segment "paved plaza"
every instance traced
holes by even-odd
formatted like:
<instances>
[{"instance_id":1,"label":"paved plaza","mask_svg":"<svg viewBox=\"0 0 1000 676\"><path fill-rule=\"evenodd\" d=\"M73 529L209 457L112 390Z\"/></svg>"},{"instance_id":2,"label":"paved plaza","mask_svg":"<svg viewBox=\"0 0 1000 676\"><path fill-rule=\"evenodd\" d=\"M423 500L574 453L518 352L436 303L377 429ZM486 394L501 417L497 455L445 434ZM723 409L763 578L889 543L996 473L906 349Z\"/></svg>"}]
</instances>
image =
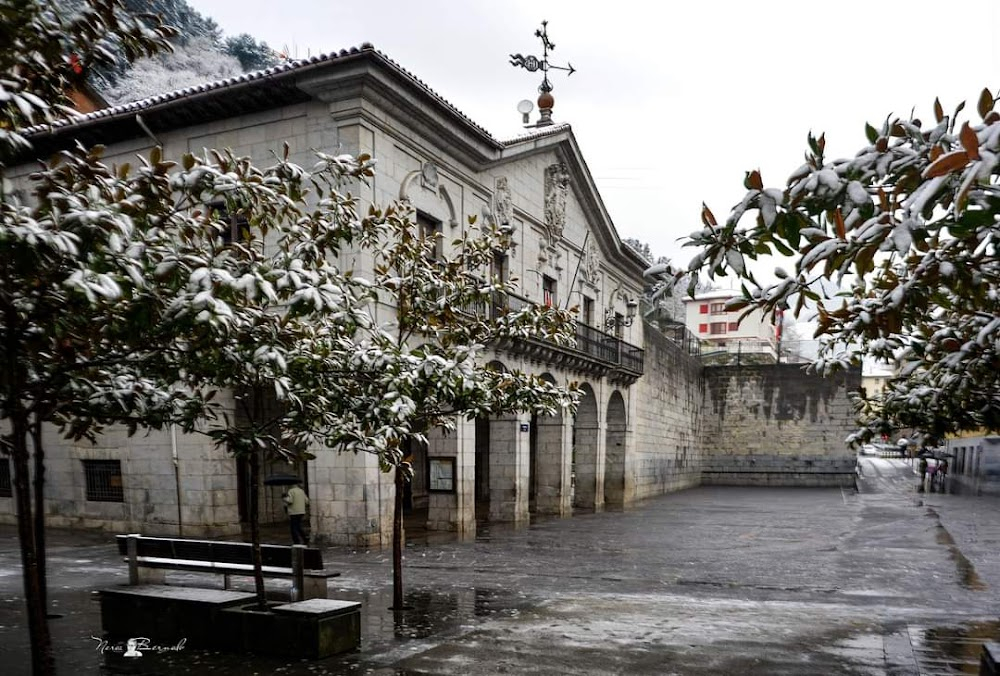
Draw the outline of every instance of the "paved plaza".
<instances>
[{"instance_id":1,"label":"paved plaza","mask_svg":"<svg viewBox=\"0 0 1000 676\"><path fill-rule=\"evenodd\" d=\"M520 532L494 527L465 543L444 537L412 540L407 547L404 573L410 610L395 617L391 610L390 552L329 549L323 557L343 575L330 582L331 597L363 602L363 641L360 651L319 662L280 661L191 650L130 660L97 651L101 622L95 589L126 583L126 568L114 554L110 536L53 531L50 538L50 593L60 619L51 620L60 674L134 673L139 674L445 674L912 675L976 673L982 641L1000 639L1000 498L916 492L916 477L906 460L863 459L860 490L765 488L699 488L650 499L627 510L541 521ZM30 673L15 531L0 530L0 674L15 676ZM171 582L219 586L219 579L177 574Z\"/></svg>"}]
</instances>

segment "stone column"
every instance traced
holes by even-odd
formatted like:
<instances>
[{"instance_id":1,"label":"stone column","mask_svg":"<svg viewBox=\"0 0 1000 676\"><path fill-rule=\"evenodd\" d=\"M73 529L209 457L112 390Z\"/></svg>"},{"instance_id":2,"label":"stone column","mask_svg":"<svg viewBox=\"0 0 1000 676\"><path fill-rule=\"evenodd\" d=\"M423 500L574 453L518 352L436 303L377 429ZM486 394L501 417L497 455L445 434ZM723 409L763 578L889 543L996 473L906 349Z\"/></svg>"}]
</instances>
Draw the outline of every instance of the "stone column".
<instances>
[{"instance_id":1,"label":"stone column","mask_svg":"<svg viewBox=\"0 0 1000 676\"><path fill-rule=\"evenodd\" d=\"M392 527L394 496L393 476L380 472L377 456L367 453L340 453L326 449L318 449L314 460L310 461L309 471L310 519L314 544L338 544L363 547L372 546L389 546L392 541Z\"/></svg>"},{"instance_id":2,"label":"stone column","mask_svg":"<svg viewBox=\"0 0 1000 676\"><path fill-rule=\"evenodd\" d=\"M490 421L490 520L496 522L511 522L515 524L527 524L529 517L528 487L529 465L529 431L521 432L521 424L530 425L530 416L523 414L516 416L507 415Z\"/></svg>"},{"instance_id":3,"label":"stone column","mask_svg":"<svg viewBox=\"0 0 1000 676\"><path fill-rule=\"evenodd\" d=\"M428 530L451 531L466 535L475 533L475 422L460 418L457 422L455 431L446 436L434 434L428 449L429 458L454 458L454 492L446 493L430 491L427 524Z\"/></svg>"},{"instance_id":4,"label":"stone column","mask_svg":"<svg viewBox=\"0 0 1000 676\"><path fill-rule=\"evenodd\" d=\"M540 415L537 419L537 444L536 509L539 514L550 514L564 516L568 512L569 460L571 448L571 435L572 429L566 416L544 417Z\"/></svg>"}]
</instances>

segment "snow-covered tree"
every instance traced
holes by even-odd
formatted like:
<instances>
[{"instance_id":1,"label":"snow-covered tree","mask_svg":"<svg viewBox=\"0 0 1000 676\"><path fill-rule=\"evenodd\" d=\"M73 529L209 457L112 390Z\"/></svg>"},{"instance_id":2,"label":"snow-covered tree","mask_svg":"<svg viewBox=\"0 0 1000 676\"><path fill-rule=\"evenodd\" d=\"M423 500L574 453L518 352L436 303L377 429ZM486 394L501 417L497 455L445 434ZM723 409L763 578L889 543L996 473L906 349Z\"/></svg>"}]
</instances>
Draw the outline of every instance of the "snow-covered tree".
<instances>
[{"instance_id":1,"label":"snow-covered tree","mask_svg":"<svg viewBox=\"0 0 1000 676\"><path fill-rule=\"evenodd\" d=\"M34 520L29 470L29 438L40 422L61 414L82 398L71 394L74 389L89 390L88 379L101 370L99 345L87 342L113 308L121 291L120 280L131 280L134 267L125 251L133 231L128 220L88 208L101 186L62 182L58 167L42 173L52 179L52 193L38 193L35 204L21 198L4 175L4 166L31 147L23 132L30 125L66 116L67 94L85 78L90 69L109 63L115 46L130 60L163 48L171 31L124 14L112 0L92 0L66 8L42 1L0 0L0 98L0 261L0 359L4 365L0 386L0 417L5 425L1 451L11 457L14 471L13 482L34 674L51 674L54 666L43 592L44 542L42 516ZM42 473L35 476L35 506L42 505ZM36 467L43 465L38 453Z\"/></svg>"},{"instance_id":2,"label":"snow-covered tree","mask_svg":"<svg viewBox=\"0 0 1000 676\"><path fill-rule=\"evenodd\" d=\"M813 300L818 311L818 331L826 342L814 366L824 374L857 359L862 352L893 365L898 375L875 406L859 402L864 428L854 441L886 428L915 428L934 438L960 429L1000 430L1000 264L997 239L1000 214L1000 113L994 110L995 97L984 89L978 98L977 118L959 122L964 103L949 116L935 100L933 124L890 116L879 126L866 125L867 144L852 158L829 161L825 158L825 138L810 136L806 162L792 174L785 189L765 189L759 171L748 172L745 182L748 193L722 226L706 207L701 215L705 227L691 236L690 245L703 247L688 269L713 275L734 274L746 281L743 303L772 312L786 305L797 315ZM775 268L776 283L758 284L748 262L774 253L795 258L792 269ZM746 212L757 213L751 223L740 223Z\"/></svg>"},{"instance_id":3,"label":"snow-covered tree","mask_svg":"<svg viewBox=\"0 0 1000 676\"><path fill-rule=\"evenodd\" d=\"M332 369L347 379L356 332L372 322L368 306L372 300L371 284L338 268L334 262L344 244L372 241L379 233L377 221L358 218L353 201L336 191L342 181L371 175L370 159L320 155L316 166L307 170L288 161L287 154L264 169L227 151L183 156L179 169L154 150L145 164L134 174L121 168L109 174L117 207L126 211L141 233L134 255L144 264L143 279L148 283L137 299L146 347L128 356L153 381L182 385L189 395L171 417L187 431L206 433L224 450L247 461L250 471L250 523L258 604L265 606L257 507L260 462L268 457L295 460L309 456L297 440L320 434L320 420L300 413L315 398L343 396L334 388L318 391L301 375ZM222 408L219 420L210 402L218 389L233 397L234 408Z\"/></svg>"},{"instance_id":4,"label":"snow-covered tree","mask_svg":"<svg viewBox=\"0 0 1000 676\"><path fill-rule=\"evenodd\" d=\"M175 423L192 432L205 432L232 453L249 458L253 468L263 453L302 458L304 445L319 440L332 449L376 453L384 469L404 470L402 447L432 428L452 428L457 417L520 410L550 411L574 404L574 393L521 373L498 373L481 363L486 343L511 339L573 340L569 316L551 308L511 308L506 300L511 284L482 275L495 251L510 245L507 234L491 229L457 242L455 257L433 262L406 205L375 209L359 219L354 200L337 191L342 180L364 180L372 171L369 158L321 156L309 171L281 157L264 170L225 151L167 161L157 147L136 166L105 167L98 148L67 151L33 176L30 201L3 184L0 283L0 356L5 364L0 414L10 430L2 450L12 455L34 662L39 673L50 673L53 662L39 583L39 542L32 528L27 438L38 421L56 422L72 438L94 436L103 424L124 423L132 430ZM0 2L1 25L39 40L0 55L4 73L0 147L4 159L31 156L23 127L52 116L67 87L100 59L111 59L111 46L85 36L106 35L131 57L165 47L169 29L145 27L122 13L112 0L91 0L81 15L63 19L48 3ZM337 255L348 246L368 251L378 262L371 279L336 266ZM246 414L239 419L212 402L217 388L231 392ZM383 327L375 322L380 302L394 307L396 320ZM263 392L273 393L279 407L266 410L258 403Z\"/></svg>"},{"instance_id":5,"label":"snow-covered tree","mask_svg":"<svg viewBox=\"0 0 1000 676\"><path fill-rule=\"evenodd\" d=\"M329 363L334 368L301 370L304 389L325 394L310 400L306 413L319 419L325 445L345 451L377 454L383 471L393 472L396 486L394 517L394 608L403 608L402 569L402 493L413 472L404 459L412 443L426 443L426 434L433 429L452 431L459 419L523 411L552 414L576 406L576 386L556 386L532 374L489 368L485 357L486 347L513 340L544 340L567 345L574 339L574 325L568 312L544 306L520 305L509 295L517 289L512 281L489 276L490 264L496 253L506 251L511 245L510 233L491 225L478 227L471 221L466 233L445 247L440 234L421 231L408 204L397 204L372 212L367 219L379 221L380 238L362 244L374 257L372 288L380 304L392 309L392 319L359 325L346 380L340 364Z\"/></svg>"},{"instance_id":6,"label":"snow-covered tree","mask_svg":"<svg viewBox=\"0 0 1000 676\"><path fill-rule=\"evenodd\" d=\"M283 159L262 170L247 160L214 150L204 157L184 156L180 170L154 152L134 176L121 168L108 172L109 189L142 233L137 257L147 265L148 290L138 295L146 347L128 356L152 380L184 385L192 396L170 401L181 408L173 416L189 431L206 431L223 449L250 462L251 516L258 601L264 605L255 499L259 465L264 456L303 459L316 447L376 454L383 470L396 472L397 484L408 479L403 459L408 443L423 441L429 429L453 429L457 419L524 410L551 413L575 404L575 389L555 386L535 376L486 368L485 346L513 339L543 339L565 344L573 340L573 325L567 312L545 307L510 308L508 297L514 286L486 274L494 255L510 246L510 235L493 228L470 231L452 245L452 256L434 258L435 238L421 234L407 205L390 205L359 218L354 200L338 191L342 181L364 179L373 173L370 159L319 155L319 163L308 171ZM208 406L215 389L232 392L240 410L205 428L201 424L214 413ZM368 253L375 262L371 277L335 264L346 247ZM393 322L376 322L386 303L395 310ZM278 407L263 406L265 397L273 398Z\"/></svg>"},{"instance_id":7,"label":"snow-covered tree","mask_svg":"<svg viewBox=\"0 0 1000 676\"><path fill-rule=\"evenodd\" d=\"M258 41L249 34L244 33L237 36L227 37L222 43L226 54L237 59L245 72L260 70L276 65L279 59L275 51L268 46L266 42Z\"/></svg>"},{"instance_id":8,"label":"snow-covered tree","mask_svg":"<svg viewBox=\"0 0 1000 676\"><path fill-rule=\"evenodd\" d=\"M242 73L243 69L238 59L221 51L209 37L199 37L174 46L172 52L165 52L137 61L115 81L113 85L101 91L110 104L123 103L173 91L189 86L233 77Z\"/></svg>"},{"instance_id":9,"label":"snow-covered tree","mask_svg":"<svg viewBox=\"0 0 1000 676\"><path fill-rule=\"evenodd\" d=\"M133 14L146 14L174 28L175 32L171 42L174 53L162 53L153 58L140 60L134 64L122 58L114 60L110 65L100 68L92 78L92 83L111 104L132 101L192 85L235 76L243 72L263 69L278 64L278 55L264 42L259 42L247 34L223 38L222 31L214 20L199 13L184 0L123 0L126 10Z\"/></svg>"}]
</instances>

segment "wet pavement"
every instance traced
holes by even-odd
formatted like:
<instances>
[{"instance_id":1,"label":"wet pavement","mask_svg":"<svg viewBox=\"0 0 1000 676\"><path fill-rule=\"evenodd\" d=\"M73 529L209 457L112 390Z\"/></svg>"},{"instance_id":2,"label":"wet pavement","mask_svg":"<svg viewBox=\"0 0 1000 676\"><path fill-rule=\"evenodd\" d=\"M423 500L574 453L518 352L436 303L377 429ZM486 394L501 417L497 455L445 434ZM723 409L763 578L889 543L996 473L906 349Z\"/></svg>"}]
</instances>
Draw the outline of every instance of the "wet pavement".
<instances>
[{"instance_id":1,"label":"wet pavement","mask_svg":"<svg viewBox=\"0 0 1000 676\"><path fill-rule=\"evenodd\" d=\"M343 573L330 582L330 597L362 602L362 647L357 652L316 662L299 662L187 649L167 655L148 654L139 661L97 651L101 619L95 589L126 583L127 574L107 536L52 531L49 558L53 607L63 618L51 620L60 674L391 674L484 674L815 675L844 674L897 676L976 673L982 642L1000 639L1000 498L916 492L916 478L906 461L866 457L858 490L703 487L647 500L627 510L540 521L520 532L494 526L467 543L439 536L409 541L404 568L409 611L392 613L390 552L331 548L323 553L328 566ZM10 528L0 531L0 675L15 676L29 672L17 539ZM177 573L171 583L219 587L220 579ZM271 581L276 594L286 593L280 581Z\"/></svg>"}]
</instances>

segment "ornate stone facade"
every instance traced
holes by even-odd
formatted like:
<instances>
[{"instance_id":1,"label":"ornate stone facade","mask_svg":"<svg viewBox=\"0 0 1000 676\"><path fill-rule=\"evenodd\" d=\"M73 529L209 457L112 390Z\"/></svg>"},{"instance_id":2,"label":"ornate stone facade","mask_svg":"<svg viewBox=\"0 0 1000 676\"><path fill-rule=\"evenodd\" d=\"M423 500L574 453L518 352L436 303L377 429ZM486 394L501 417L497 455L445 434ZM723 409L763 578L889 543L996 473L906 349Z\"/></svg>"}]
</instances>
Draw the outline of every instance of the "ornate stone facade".
<instances>
[{"instance_id":1,"label":"ornate stone facade","mask_svg":"<svg viewBox=\"0 0 1000 676\"><path fill-rule=\"evenodd\" d=\"M544 205L545 226L548 232L549 243L553 245L561 239L566 220L566 206L570 180L569 173L564 163L557 163L547 167L545 171L545 192Z\"/></svg>"},{"instance_id":2,"label":"ornate stone facade","mask_svg":"<svg viewBox=\"0 0 1000 676\"><path fill-rule=\"evenodd\" d=\"M513 224L513 204L508 179L504 176L500 176L495 179L494 200L494 215L495 221L498 226L509 226Z\"/></svg>"}]
</instances>

